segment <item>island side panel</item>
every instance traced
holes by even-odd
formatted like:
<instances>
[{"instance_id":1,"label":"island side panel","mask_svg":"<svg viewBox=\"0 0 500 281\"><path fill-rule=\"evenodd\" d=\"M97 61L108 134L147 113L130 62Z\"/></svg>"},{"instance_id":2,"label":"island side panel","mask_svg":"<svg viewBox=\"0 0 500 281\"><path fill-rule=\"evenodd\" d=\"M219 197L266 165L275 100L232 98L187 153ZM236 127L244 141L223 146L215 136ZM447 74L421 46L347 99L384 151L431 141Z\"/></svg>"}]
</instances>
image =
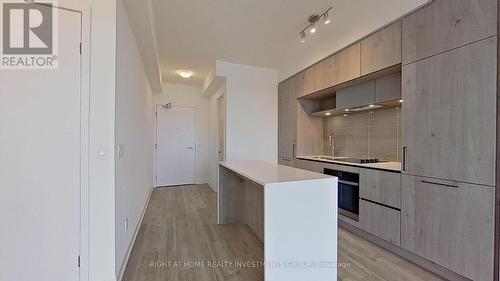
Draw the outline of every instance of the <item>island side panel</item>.
<instances>
[{"instance_id":1,"label":"island side panel","mask_svg":"<svg viewBox=\"0 0 500 281\"><path fill-rule=\"evenodd\" d=\"M218 184L219 182L218 193L218 224L240 223L243 211L242 207L244 203L244 182L242 178L230 170L219 164L219 177Z\"/></svg>"},{"instance_id":2,"label":"island side panel","mask_svg":"<svg viewBox=\"0 0 500 281\"><path fill-rule=\"evenodd\" d=\"M263 241L264 232L263 219L263 190L262 186L228 169L219 164L219 189L218 196L219 224L236 223L246 224L259 239Z\"/></svg>"},{"instance_id":3,"label":"island side panel","mask_svg":"<svg viewBox=\"0 0 500 281\"><path fill-rule=\"evenodd\" d=\"M305 280L326 281L337 280L337 178L322 179L268 184L264 187L264 259L267 265L265 269L265 281L301 281ZM322 268L292 266L297 262L305 263L310 262L330 262L330 266Z\"/></svg>"}]
</instances>

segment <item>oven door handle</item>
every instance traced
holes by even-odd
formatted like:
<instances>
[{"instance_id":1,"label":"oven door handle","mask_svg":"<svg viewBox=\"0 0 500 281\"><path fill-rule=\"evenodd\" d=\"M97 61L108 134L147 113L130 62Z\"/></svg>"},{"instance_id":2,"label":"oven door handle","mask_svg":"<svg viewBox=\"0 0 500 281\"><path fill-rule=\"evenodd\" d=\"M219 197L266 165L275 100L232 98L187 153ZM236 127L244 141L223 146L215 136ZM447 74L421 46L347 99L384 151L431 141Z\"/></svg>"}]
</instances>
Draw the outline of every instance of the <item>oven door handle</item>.
<instances>
[{"instance_id":1,"label":"oven door handle","mask_svg":"<svg viewBox=\"0 0 500 281\"><path fill-rule=\"evenodd\" d=\"M349 185L359 187L359 183L347 181L342 180L338 180L338 183Z\"/></svg>"}]
</instances>

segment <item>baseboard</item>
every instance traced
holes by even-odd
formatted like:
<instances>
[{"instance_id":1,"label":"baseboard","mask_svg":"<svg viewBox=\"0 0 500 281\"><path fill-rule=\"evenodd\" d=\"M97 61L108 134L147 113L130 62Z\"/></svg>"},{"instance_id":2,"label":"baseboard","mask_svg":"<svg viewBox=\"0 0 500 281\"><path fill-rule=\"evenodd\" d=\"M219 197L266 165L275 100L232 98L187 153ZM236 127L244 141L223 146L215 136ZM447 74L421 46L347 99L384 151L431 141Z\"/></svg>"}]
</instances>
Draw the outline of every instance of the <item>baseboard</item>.
<instances>
[{"instance_id":1,"label":"baseboard","mask_svg":"<svg viewBox=\"0 0 500 281\"><path fill-rule=\"evenodd\" d=\"M140 227L142 224L146 211L147 207L149 204L153 190L156 188L152 187L149 192L149 194L145 204L141 213L141 215L137 225L136 226L133 237L127 249L126 255L124 260L120 268L119 274L116 279L118 281L122 281L123 277L131 252L139 231Z\"/></svg>"},{"instance_id":2,"label":"baseboard","mask_svg":"<svg viewBox=\"0 0 500 281\"><path fill-rule=\"evenodd\" d=\"M394 254L415 264L420 267L429 271L447 280L462 281L471 281L471 280L463 276L449 270L443 267L417 255L402 248L398 246L388 242L382 239L352 225L344 221L339 220L338 225L342 228L357 236L374 244Z\"/></svg>"},{"instance_id":3,"label":"baseboard","mask_svg":"<svg viewBox=\"0 0 500 281\"><path fill-rule=\"evenodd\" d=\"M217 192L216 188L210 183L206 183L214 190L212 191Z\"/></svg>"}]
</instances>

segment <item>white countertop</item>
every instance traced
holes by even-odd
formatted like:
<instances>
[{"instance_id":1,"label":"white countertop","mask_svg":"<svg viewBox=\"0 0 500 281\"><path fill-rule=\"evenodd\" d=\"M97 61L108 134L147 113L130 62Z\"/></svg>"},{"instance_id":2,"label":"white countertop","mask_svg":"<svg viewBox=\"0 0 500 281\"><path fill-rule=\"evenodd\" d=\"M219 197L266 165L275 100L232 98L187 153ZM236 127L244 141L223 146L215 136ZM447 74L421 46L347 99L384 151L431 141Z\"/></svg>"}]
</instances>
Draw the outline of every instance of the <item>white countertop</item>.
<instances>
[{"instance_id":1,"label":"white countertop","mask_svg":"<svg viewBox=\"0 0 500 281\"><path fill-rule=\"evenodd\" d=\"M380 169L385 170L401 172L401 162L392 162L370 163L363 164L359 163L352 163L341 161L323 159L319 159L312 156L299 156L295 158L322 162L329 163L344 165L361 167L368 168Z\"/></svg>"},{"instance_id":2,"label":"white countertop","mask_svg":"<svg viewBox=\"0 0 500 281\"><path fill-rule=\"evenodd\" d=\"M316 179L333 178L330 176L291 167L284 166L263 161L249 160L229 160L225 161L219 162L220 165L245 177L259 184L263 185L273 183L296 181L314 180Z\"/></svg>"}]
</instances>

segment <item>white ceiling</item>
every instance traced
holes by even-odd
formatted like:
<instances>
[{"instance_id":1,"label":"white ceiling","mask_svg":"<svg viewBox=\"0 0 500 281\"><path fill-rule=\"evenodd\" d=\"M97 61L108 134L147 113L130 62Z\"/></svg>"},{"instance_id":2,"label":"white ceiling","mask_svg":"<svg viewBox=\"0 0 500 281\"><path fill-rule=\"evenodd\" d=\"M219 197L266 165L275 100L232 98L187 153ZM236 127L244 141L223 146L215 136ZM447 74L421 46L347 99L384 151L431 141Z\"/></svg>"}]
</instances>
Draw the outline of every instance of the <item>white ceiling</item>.
<instances>
[{"instance_id":1,"label":"white ceiling","mask_svg":"<svg viewBox=\"0 0 500 281\"><path fill-rule=\"evenodd\" d=\"M216 60L273 68L278 69L280 80L288 77L334 52L428 2L428 0L257 0L151 0L163 81L201 85ZM299 43L297 32L307 24L307 17L312 14L322 12L333 5L332 22L328 25L321 25L316 34L309 36L306 43ZM175 72L179 69L190 69L196 74L188 80L182 79Z\"/></svg>"}]
</instances>

